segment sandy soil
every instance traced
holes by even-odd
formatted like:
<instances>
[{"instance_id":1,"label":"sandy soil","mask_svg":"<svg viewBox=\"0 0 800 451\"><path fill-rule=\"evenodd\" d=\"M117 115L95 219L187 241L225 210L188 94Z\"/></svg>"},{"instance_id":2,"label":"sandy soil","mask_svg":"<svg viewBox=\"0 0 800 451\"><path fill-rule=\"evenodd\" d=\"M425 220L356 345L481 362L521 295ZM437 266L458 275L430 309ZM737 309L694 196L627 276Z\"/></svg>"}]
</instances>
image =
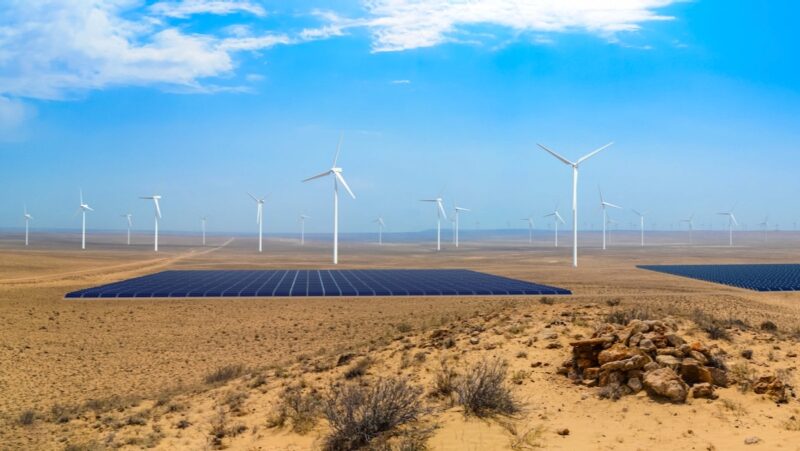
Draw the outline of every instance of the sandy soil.
<instances>
[{"instance_id":1,"label":"sandy soil","mask_svg":"<svg viewBox=\"0 0 800 451\"><path fill-rule=\"evenodd\" d=\"M528 339L540 336L554 319L571 318L556 331L563 347L574 334L586 335L611 310L645 306L679 318L699 309L720 318L741 320L754 328L735 332L732 341L719 342L737 364L742 349L753 349L753 361L744 362L760 373L786 369L794 376L800 351L794 331L800 330L800 293L757 293L635 269L636 264L734 262L800 262L800 235L785 234L763 245L755 234L734 249L716 245L685 247L676 234L664 234L643 250L633 245L634 236L619 236L605 253L596 247L596 237L589 237L578 270L570 268L568 247L554 249L542 240L533 246L505 241L471 243L436 254L429 245L342 243L342 268L466 268L569 288L575 293L551 305L540 304L539 297L294 299L63 300L65 292L166 269L213 268L330 268L328 243L310 243L302 249L290 240L268 240L263 255L254 252L255 239L213 237L206 248L195 246L193 237L165 237L161 252L154 254L148 245L122 246L120 236L104 235L81 253L73 236L53 236L24 250L11 236L0 239L0 449L61 449L78 444L87 449L113 447L180 449L207 449L215 446L209 434L222 409L226 424L241 424L247 429L224 437L221 444L235 449L318 449L328 428L322 419L305 435L267 426L284 387L303 382L324 392L345 370L329 363L348 352L373 360L363 382L401 373L428 392L444 358L462 371L472 362L496 355L508 361L510 373L529 372L511 391L526 405L523 413L512 418L481 420L465 417L460 407L425 397L431 411L422 422L435 428L426 442L431 449L649 449L657 445L669 449L800 449L799 402L779 406L758 395L731 388L719 390L720 400L668 405L639 394L616 401L600 400L590 388L576 387L553 369L569 355L568 347L548 349L542 339L528 347ZM205 376L225 365L242 365L244 374L222 384L205 384ZM453 330L456 347L444 350L425 346L432 330ZM244 404L233 413L224 400L232 393L246 392ZM463 324L481 325L480 344L472 344ZM778 325L778 334L759 331L757 326L768 319ZM703 336L689 320L682 320L683 333ZM21 424L22 413L33 412L32 425ZM761 438L759 445L743 445L750 435ZM570 428L569 436L555 434L558 428ZM610 299L621 299L619 307L605 305ZM139 413L143 421L127 421ZM175 427L183 419L191 426Z\"/></svg>"}]
</instances>

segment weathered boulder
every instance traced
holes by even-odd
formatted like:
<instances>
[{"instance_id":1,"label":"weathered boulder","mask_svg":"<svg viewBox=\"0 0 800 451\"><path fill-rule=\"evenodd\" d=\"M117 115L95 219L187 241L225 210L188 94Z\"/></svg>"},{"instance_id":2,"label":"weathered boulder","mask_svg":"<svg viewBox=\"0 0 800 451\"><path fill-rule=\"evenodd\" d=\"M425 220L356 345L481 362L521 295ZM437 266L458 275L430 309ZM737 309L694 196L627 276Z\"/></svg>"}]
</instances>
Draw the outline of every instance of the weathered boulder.
<instances>
[{"instance_id":1,"label":"weathered boulder","mask_svg":"<svg viewBox=\"0 0 800 451\"><path fill-rule=\"evenodd\" d=\"M644 377L644 386L651 395L665 398L676 403L684 403L688 394L688 387L678 375L670 368L665 367L646 373Z\"/></svg>"},{"instance_id":2,"label":"weathered boulder","mask_svg":"<svg viewBox=\"0 0 800 451\"><path fill-rule=\"evenodd\" d=\"M656 358L656 362L662 366L664 366L677 369L681 363L681 359L671 355L658 355Z\"/></svg>"},{"instance_id":3,"label":"weathered boulder","mask_svg":"<svg viewBox=\"0 0 800 451\"><path fill-rule=\"evenodd\" d=\"M680 369L680 375L685 382L691 385L698 383L709 383L714 382L710 372L706 367L702 365L696 360L692 358L686 358L681 362Z\"/></svg>"},{"instance_id":4,"label":"weathered boulder","mask_svg":"<svg viewBox=\"0 0 800 451\"><path fill-rule=\"evenodd\" d=\"M693 398L700 399L716 399L719 397L715 392L714 386L709 383L698 383L692 387L692 394Z\"/></svg>"}]
</instances>

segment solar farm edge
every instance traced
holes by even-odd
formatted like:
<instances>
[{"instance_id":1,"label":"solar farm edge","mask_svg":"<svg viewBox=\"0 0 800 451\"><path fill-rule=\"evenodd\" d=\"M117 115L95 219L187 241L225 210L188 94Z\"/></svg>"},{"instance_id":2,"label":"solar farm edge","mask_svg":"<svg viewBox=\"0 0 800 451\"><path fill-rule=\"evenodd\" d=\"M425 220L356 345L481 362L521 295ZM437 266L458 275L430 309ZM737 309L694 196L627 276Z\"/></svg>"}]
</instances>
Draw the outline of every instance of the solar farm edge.
<instances>
[{"instance_id":1,"label":"solar farm edge","mask_svg":"<svg viewBox=\"0 0 800 451\"><path fill-rule=\"evenodd\" d=\"M638 265L637 268L690 279L730 286L737 288L761 292L779 292L800 291L800 264L775 263L759 263L757 264L711 264L689 265Z\"/></svg>"}]
</instances>

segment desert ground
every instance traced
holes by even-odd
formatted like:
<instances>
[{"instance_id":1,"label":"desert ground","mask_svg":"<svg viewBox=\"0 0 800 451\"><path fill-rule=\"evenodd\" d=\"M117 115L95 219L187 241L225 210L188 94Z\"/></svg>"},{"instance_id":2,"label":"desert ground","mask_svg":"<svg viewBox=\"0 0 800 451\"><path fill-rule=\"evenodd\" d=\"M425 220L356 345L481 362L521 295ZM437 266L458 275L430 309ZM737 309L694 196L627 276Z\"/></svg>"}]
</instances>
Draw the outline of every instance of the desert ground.
<instances>
[{"instance_id":1,"label":"desert ground","mask_svg":"<svg viewBox=\"0 0 800 451\"><path fill-rule=\"evenodd\" d=\"M800 449L800 402L792 396L780 401L752 389L759 376L777 375L789 390L796 383L800 349L800 294L754 292L636 269L636 264L800 262L800 234L782 231L763 242L760 233L737 234L737 246L728 249L726 233L695 233L693 246L687 246L685 233L654 233L645 249L637 246L638 233L613 234L609 250L599 250L597 234L585 235L579 269L570 268L570 236L563 234L560 248L553 248L550 234L539 233L532 247L525 236L481 241L466 239L457 250L448 241L440 254L433 251L432 243L375 243L343 241L340 268L463 268L568 288L574 295L543 299L539 296L388 298L132 299L64 300L64 293L167 269L330 268L330 243L313 240L302 248L292 239L267 239L262 255L255 251L255 237L211 236L205 248L192 236L163 236L160 253L153 253L149 235L134 236L135 246L127 247L121 234L91 236L88 250L81 251L75 234L35 234L30 248L22 248L18 234L0 234L0 449L208 449L291 450L332 448L330 414L350 389L368 390L399 382L415 407L404 421L367 443L365 449L432 450L538 449ZM665 321L678 336L723 356L731 381L727 388L717 387L714 400L690 397L684 402L668 402L643 390L615 399L598 387L570 379L559 370L572 355L571 343L592 337L600 324L616 321L627 325L630 320ZM480 368L495 370L513 408L475 409L464 403L462 386ZM711 323L724 330L715 335L708 331Z\"/></svg>"}]
</instances>

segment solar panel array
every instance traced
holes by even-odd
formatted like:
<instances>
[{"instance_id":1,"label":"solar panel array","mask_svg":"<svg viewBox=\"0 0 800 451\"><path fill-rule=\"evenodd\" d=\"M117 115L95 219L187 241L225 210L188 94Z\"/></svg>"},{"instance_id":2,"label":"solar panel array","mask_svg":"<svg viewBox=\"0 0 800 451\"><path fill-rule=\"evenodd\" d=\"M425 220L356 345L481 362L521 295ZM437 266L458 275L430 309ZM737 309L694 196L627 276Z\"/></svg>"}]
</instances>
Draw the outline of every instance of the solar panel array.
<instances>
[{"instance_id":1,"label":"solar panel array","mask_svg":"<svg viewBox=\"0 0 800 451\"><path fill-rule=\"evenodd\" d=\"M643 265L638 267L644 269L712 282L757 291L800 291L800 264L733 264L731 265Z\"/></svg>"},{"instance_id":2,"label":"solar panel array","mask_svg":"<svg viewBox=\"0 0 800 451\"><path fill-rule=\"evenodd\" d=\"M181 270L167 271L101 286L68 293L66 298L128 298L243 297L324 296L449 296L472 295L548 295L571 294L568 290L467 270L448 269L444 270Z\"/></svg>"}]
</instances>

